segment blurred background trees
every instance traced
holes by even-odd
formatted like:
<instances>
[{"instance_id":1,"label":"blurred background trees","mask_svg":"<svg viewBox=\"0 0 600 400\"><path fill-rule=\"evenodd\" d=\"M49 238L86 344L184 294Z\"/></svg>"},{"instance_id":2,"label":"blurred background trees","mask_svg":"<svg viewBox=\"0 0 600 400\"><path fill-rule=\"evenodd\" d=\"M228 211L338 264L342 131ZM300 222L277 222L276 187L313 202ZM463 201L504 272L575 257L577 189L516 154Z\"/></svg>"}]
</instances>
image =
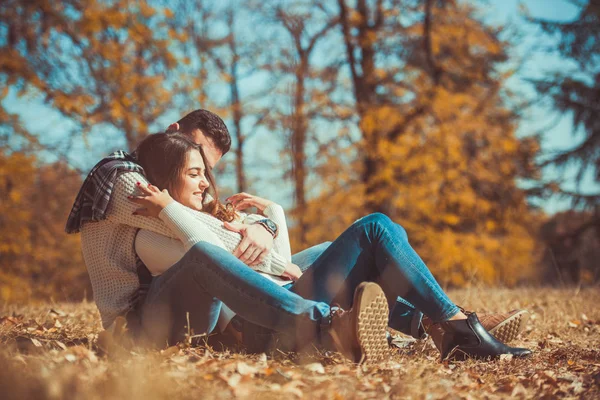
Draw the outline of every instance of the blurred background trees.
<instances>
[{"instance_id":1,"label":"blurred background trees","mask_svg":"<svg viewBox=\"0 0 600 400\"><path fill-rule=\"evenodd\" d=\"M593 256L600 234L597 189L566 190L542 171L571 164L581 169L578 182L585 182L585 171L593 171L593 183L600 180L598 105L600 94L598 1L580 2L578 15L570 22L522 18L521 25L539 27L553 43L541 50L570 61L570 66L530 80L539 100L572 118L575 133L583 138L577 146L559 154L547 154L542 147L543 132L523 132L526 121L514 83L520 72L514 28L491 22L483 14L487 3L452 0L349 0L199 1L68 0L57 2L7 0L0 5L0 236L0 294L5 301L50 297L74 299L90 294L76 236L66 236L61 231L83 176L100 157L117 148L133 149L141 138L196 108L212 109L225 119L234 139L232 152L219 164L217 174L224 193L248 190L282 203L289 210L293 251L332 239L357 218L372 212L385 212L408 230L412 243L444 285L534 282L543 279L558 283L599 281L598 258ZM548 217L538 204L553 193L574 198L572 211ZM39 115L28 112L28 104L36 105Z\"/></svg>"},{"instance_id":2,"label":"blurred background trees","mask_svg":"<svg viewBox=\"0 0 600 400\"><path fill-rule=\"evenodd\" d=\"M556 53L567 62L559 69L551 70L543 77L532 81L542 98L561 114L571 116L573 123L573 137L579 139L577 144L563 151L550 155L543 161L543 165L555 166L561 171L571 166L578 170L575 178L578 190L566 190L558 188L558 195L571 199L573 207L577 210L557 214L544 225L541 235L546 245L544 261L546 277L558 283L571 283L583 281L598 281L600 272L599 250L600 226L600 191L598 187L589 188L584 185L586 175L592 176L594 181L600 182L600 79L600 0L576 1L581 10L577 19L565 22L534 18L528 19L557 41L556 45L546 51Z\"/></svg>"}]
</instances>

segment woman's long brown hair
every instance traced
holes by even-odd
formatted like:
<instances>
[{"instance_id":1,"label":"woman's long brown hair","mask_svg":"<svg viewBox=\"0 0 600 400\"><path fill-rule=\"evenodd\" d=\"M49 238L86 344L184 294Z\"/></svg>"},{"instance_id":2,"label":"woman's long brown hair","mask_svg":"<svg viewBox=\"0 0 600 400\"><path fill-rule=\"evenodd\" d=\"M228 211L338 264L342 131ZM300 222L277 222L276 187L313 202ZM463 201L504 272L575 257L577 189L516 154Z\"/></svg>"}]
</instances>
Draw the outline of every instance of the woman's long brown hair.
<instances>
[{"instance_id":1,"label":"woman's long brown hair","mask_svg":"<svg viewBox=\"0 0 600 400\"><path fill-rule=\"evenodd\" d=\"M138 146L134 153L137 160L144 170L147 179L161 190L166 189L174 195L178 195L179 188L185 167L189 156L189 151L199 150L205 165L205 175L210 185L207 191L214 200L209 203L203 205L203 211L208 213L223 221L232 222L236 216L235 210L231 206L227 207L220 203L216 184L202 147L196 144L187 136L178 132L173 133L159 133L148 135Z\"/></svg>"}]
</instances>

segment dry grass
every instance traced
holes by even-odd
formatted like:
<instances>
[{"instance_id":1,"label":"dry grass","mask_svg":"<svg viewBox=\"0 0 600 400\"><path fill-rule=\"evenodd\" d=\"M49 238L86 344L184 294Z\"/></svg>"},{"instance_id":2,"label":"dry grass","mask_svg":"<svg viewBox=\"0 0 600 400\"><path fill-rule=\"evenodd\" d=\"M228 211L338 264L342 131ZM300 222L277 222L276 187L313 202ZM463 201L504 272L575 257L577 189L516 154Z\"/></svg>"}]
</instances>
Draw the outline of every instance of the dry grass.
<instances>
[{"instance_id":1,"label":"dry grass","mask_svg":"<svg viewBox=\"0 0 600 400\"><path fill-rule=\"evenodd\" d=\"M134 399L177 398L203 399L236 397L262 399L291 398L500 398L512 396L524 398L600 398L600 291L597 287L580 290L572 289L485 289L453 291L450 296L459 304L478 311L526 308L534 313L527 330L517 343L535 350L533 357L525 360L505 359L492 362L471 361L441 364L430 342L416 342L395 353L388 362L375 367L358 367L327 356L301 358L276 354L270 356L234 354L203 347L178 349L172 348L162 352L138 351L111 357L102 356L95 351L95 342L100 326L94 305L89 303L30 306L4 306L0 313L0 397L4 399L99 399L122 398Z\"/></svg>"}]
</instances>

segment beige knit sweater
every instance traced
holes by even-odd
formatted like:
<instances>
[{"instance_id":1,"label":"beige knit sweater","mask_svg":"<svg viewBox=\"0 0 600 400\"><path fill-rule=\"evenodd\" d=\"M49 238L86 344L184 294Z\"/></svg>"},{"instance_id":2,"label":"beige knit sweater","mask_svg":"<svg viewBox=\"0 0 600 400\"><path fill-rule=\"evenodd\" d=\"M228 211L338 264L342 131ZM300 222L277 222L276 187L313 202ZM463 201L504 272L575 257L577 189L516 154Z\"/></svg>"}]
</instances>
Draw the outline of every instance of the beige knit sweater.
<instances>
[{"instance_id":1,"label":"beige knit sweater","mask_svg":"<svg viewBox=\"0 0 600 400\"><path fill-rule=\"evenodd\" d=\"M126 196L139 194L136 182L148 183L144 176L135 172L123 172L117 178L107 212L107 217L104 221L86 223L81 230L83 255L91 280L95 301L101 315L103 327L108 328L117 316L124 314L131 306L131 301L139 286L136 268L136 258L134 246L135 237L138 229L143 229L173 238L178 238L160 219L156 218L131 215L139 206L128 200ZM231 252L235 249L241 240L241 236L224 228L222 222L210 215L187 208L189 214L199 222L193 240L204 241L220 246ZM282 274L290 260L280 254L289 254L289 241L278 240L264 261L253 269L278 276ZM284 219L275 221L279 226L279 234L288 237L287 227Z\"/></svg>"}]
</instances>

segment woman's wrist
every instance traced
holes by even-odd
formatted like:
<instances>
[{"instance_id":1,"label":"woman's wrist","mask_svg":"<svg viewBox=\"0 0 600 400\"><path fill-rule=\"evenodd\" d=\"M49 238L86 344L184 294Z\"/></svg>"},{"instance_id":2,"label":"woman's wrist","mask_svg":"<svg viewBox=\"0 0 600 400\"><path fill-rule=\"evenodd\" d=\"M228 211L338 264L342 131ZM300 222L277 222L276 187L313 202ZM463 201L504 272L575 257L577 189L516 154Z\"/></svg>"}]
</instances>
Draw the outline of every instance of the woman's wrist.
<instances>
[{"instance_id":1,"label":"woman's wrist","mask_svg":"<svg viewBox=\"0 0 600 400\"><path fill-rule=\"evenodd\" d=\"M168 198L161 198L159 202L158 203L159 208L160 206L161 211L165 208L171 204L175 202L175 200L169 196Z\"/></svg>"},{"instance_id":2,"label":"woman's wrist","mask_svg":"<svg viewBox=\"0 0 600 400\"><path fill-rule=\"evenodd\" d=\"M274 219L272 217L276 215L278 211L283 211L283 208L278 204L274 202L270 204L262 210L261 215L262 215L270 219Z\"/></svg>"}]
</instances>

